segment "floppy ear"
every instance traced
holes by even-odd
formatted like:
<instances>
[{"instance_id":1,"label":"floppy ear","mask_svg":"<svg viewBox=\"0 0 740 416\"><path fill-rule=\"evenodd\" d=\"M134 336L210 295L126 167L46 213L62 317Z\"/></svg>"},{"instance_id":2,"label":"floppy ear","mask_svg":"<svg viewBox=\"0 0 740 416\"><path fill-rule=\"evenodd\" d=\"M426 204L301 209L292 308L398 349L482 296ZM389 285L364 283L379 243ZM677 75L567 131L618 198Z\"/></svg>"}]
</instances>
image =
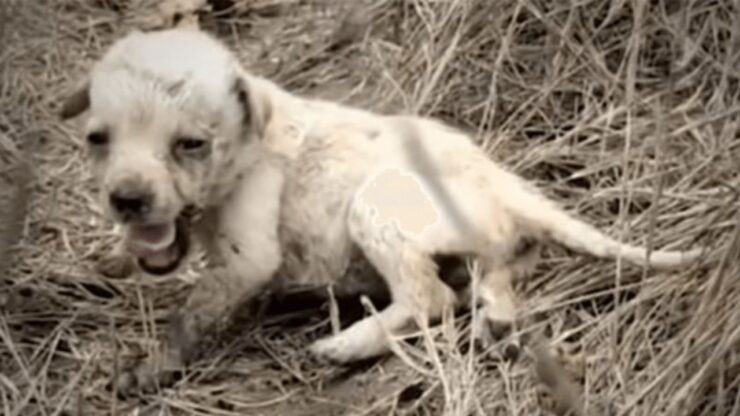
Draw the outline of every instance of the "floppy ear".
<instances>
[{"instance_id":1,"label":"floppy ear","mask_svg":"<svg viewBox=\"0 0 740 416\"><path fill-rule=\"evenodd\" d=\"M61 106L59 111L59 115L63 121L77 116L88 109L90 105L89 90L89 80L85 80L82 84L77 87L72 93L62 100Z\"/></svg>"},{"instance_id":2,"label":"floppy ear","mask_svg":"<svg viewBox=\"0 0 740 416\"><path fill-rule=\"evenodd\" d=\"M271 120L272 114L272 104L266 93L253 83L244 74L239 73L236 78L232 90L243 111L242 118L242 123L246 129L260 139L264 138L266 133L267 127Z\"/></svg>"}]
</instances>

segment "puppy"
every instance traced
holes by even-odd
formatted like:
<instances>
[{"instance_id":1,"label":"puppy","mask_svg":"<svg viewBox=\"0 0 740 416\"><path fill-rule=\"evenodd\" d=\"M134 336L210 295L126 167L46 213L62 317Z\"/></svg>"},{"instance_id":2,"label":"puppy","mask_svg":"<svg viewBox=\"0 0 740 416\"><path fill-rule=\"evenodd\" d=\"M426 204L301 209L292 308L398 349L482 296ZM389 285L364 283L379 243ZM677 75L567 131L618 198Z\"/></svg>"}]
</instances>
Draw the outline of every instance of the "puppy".
<instances>
[{"instance_id":1,"label":"puppy","mask_svg":"<svg viewBox=\"0 0 740 416\"><path fill-rule=\"evenodd\" d=\"M134 32L117 41L94 66L82 86L63 102L61 114L65 119L89 112L86 133L91 163L100 180L101 198L106 210L125 230L125 246L143 271L153 276L175 273L190 250L193 236L204 245L210 264L209 272L197 281L187 301L175 313L162 351L119 379L122 390L151 386L169 368L179 368L191 360L207 329L217 327L239 303L257 296L270 285L309 284L317 286L331 284L352 292L346 271L356 257L366 261L381 277L393 300L386 308L309 347L314 354L342 363L373 357L389 351L387 333L397 334L412 325L439 318L444 311L458 307L468 301L439 278L435 255L475 258L483 267L478 294L484 320L490 323L512 323L516 316L516 299L510 283L514 273L522 269L521 242L548 238L579 251L606 258L620 257L637 264L658 267L680 266L695 259L700 252L655 251L648 257L644 248L622 244L559 208L519 177L498 166L464 134L432 119L385 115L291 94L269 80L248 73L222 43L201 31L173 29L146 33ZM192 211L200 212L197 221L189 218Z\"/></svg>"}]
</instances>

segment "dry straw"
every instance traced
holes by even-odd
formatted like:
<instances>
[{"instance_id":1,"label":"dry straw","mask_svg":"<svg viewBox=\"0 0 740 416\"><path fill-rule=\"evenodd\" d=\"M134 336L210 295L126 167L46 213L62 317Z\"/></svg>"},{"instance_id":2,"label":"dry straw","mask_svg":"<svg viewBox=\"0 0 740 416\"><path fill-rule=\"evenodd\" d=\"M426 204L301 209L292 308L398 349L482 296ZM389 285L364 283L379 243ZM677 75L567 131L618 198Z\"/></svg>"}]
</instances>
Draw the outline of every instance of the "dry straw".
<instances>
[{"instance_id":1,"label":"dry straw","mask_svg":"<svg viewBox=\"0 0 740 416\"><path fill-rule=\"evenodd\" d=\"M659 248L709 247L699 265L672 273L646 270L548 247L536 274L517 286L527 324L518 330L541 337L564 359L567 379L581 387L584 414L665 415L740 414L738 341L740 229L737 224L740 177L738 58L740 5L732 1L466 0L462 1L388 0L355 2L251 0L208 2L213 10L202 15L202 27L229 41L250 69L273 78L293 91L341 100L382 111L415 112L438 117L470 131L492 157L541 186L550 196L620 239ZM60 123L56 117L58 97L78 82L95 57L116 38L130 29L161 26L155 0L41 0L29 2L1 1L0 88L0 178L8 182L7 166L23 159L21 149L28 149L34 178L25 221L3 219L0 254L5 255L9 227L22 232L15 260L0 278L0 414L53 415L166 414L249 415L378 414L546 414L555 408L528 353L515 362L501 362L465 346L470 335L468 315L424 330L420 341L395 344L403 353L359 368L341 368L315 363L303 348L311 340L332 330L327 311L281 310L244 323L238 337L227 340L175 387L132 401L117 401L106 386L116 368L114 356L124 365L150 349L171 306L181 301L189 285L186 280L104 279L94 272L95 261L113 242L110 224L102 219L85 166L78 125Z\"/></svg>"}]
</instances>

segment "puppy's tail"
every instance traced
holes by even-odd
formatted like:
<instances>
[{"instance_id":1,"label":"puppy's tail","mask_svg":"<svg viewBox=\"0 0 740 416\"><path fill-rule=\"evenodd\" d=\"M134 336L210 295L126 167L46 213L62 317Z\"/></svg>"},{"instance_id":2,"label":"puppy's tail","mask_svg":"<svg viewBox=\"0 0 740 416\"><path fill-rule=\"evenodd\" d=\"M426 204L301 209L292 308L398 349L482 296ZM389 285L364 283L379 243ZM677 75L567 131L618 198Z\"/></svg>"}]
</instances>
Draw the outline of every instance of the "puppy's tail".
<instances>
[{"instance_id":1,"label":"puppy's tail","mask_svg":"<svg viewBox=\"0 0 740 416\"><path fill-rule=\"evenodd\" d=\"M506 198L501 198L501 202L511 210L513 216L518 219L525 228L536 235L544 235L574 250L602 258L616 258L620 256L633 264L652 267L662 269L678 267L692 262L701 255L702 249L684 251L652 250L648 258L647 248L621 243L596 228L569 214L554 202L539 193L523 180L511 174L498 172L497 177L509 177L505 180L512 181L512 186L506 186Z\"/></svg>"}]
</instances>

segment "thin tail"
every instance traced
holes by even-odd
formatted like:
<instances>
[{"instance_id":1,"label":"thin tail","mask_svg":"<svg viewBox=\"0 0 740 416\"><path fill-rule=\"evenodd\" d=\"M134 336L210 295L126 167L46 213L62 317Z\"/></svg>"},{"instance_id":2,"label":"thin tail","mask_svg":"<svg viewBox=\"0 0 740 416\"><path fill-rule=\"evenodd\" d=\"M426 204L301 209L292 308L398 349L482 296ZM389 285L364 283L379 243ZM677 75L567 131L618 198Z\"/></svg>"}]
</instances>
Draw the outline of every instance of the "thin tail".
<instances>
[{"instance_id":1,"label":"thin tail","mask_svg":"<svg viewBox=\"0 0 740 416\"><path fill-rule=\"evenodd\" d=\"M521 219L524 226L537 234L543 234L571 249L602 258L616 258L620 256L633 264L658 268L674 268L692 262L702 253L701 249L682 251L652 250L648 259L647 248L622 243L610 237L598 229L571 215L544 196L532 189L530 185L520 178L507 172L502 175L498 172L497 178L504 176L511 186L505 186L507 196L501 200L512 212L515 217Z\"/></svg>"}]
</instances>

